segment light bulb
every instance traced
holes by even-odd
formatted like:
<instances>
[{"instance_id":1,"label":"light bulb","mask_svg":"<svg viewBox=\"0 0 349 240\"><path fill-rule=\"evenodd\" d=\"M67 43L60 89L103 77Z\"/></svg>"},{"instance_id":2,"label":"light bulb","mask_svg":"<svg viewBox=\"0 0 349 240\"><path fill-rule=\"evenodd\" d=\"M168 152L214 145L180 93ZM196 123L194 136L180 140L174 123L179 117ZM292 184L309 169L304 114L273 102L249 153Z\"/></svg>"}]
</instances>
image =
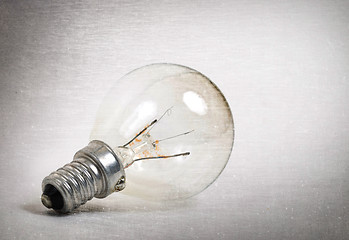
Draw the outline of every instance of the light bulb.
<instances>
[{"instance_id":1,"label":"light bulb","mask_svg":"<svg viewBox=\"0 0 349 240\"><path fill-rule=\"evenodd\" d=\"M52 173L44 179L42 184L43 194L41 198L44 205L59 212L69 212L94 197L103 198L114 192L123 190L123 193L151 200L165 200L180 199L190 197L200 192L210 185L221 173L229 159L233 144L234 132L232 115L227 102L220 90L206 77L197 71L187 67L173 64L152 64L132 71L119 80L106 96L98 112L96 121L91 134L89 145L76 153L72 162Z\"/></svg>"}]
</instances>

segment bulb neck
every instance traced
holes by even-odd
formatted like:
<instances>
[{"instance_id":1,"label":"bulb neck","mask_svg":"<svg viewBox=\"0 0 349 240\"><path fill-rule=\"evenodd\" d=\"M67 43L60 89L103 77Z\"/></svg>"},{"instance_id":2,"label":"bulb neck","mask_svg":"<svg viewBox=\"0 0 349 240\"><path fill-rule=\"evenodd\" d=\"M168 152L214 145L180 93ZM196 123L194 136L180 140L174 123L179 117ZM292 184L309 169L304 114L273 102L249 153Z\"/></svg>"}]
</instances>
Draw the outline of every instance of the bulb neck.
<instances>
[{"instance_id":1,"label":"bulb neck","mask_svg":"<svg viewBox=\"0 0 349 240\"><path fill-rule=\"evenodd\" d=\"M58 212L65 213L70 212L94 197L103 198L114 192L120 191L125 188L125 174L123 166L120 160L114 152L108 145L101 141L93 140L85 147L76 153L72 162L52 173L43 180L42 185L43 194L41 198L44 205L48 208L52 208Z\"/></svg>"}]
</instances>

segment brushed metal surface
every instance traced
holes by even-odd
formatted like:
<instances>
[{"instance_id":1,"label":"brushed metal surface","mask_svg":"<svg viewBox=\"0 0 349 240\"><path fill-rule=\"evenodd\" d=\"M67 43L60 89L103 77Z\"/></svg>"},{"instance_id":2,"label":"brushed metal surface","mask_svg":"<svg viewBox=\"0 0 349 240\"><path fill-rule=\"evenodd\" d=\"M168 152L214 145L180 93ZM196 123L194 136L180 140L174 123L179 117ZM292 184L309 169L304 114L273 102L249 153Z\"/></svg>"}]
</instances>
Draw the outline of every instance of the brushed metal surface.
<instances>
[{"instance_id":1,"label":"brushed metal surface","mask_svg":"<svg viewBox=\"0 0 349 240\"><path fill-rule=\"evenodd\" d=\"M348 102L349 98L349 28L348 1L139 1L0 1L0 160L0 197L0 230L2 239L100 239L104 238L133 239L347 239L349 230L349 150ZM72 160L73 154L88 143L88 137L100 102L113 82L134 68L155 62L170 62L189 66L205 74L220 87L228 100L234 115L236 134L235 146L229 163L216 183L196 197L184 202L156 204L116 194L102 200L93 200L73 214L59 218L40 204L41 180L50 172Z\"/></svg>"}]
</instances>

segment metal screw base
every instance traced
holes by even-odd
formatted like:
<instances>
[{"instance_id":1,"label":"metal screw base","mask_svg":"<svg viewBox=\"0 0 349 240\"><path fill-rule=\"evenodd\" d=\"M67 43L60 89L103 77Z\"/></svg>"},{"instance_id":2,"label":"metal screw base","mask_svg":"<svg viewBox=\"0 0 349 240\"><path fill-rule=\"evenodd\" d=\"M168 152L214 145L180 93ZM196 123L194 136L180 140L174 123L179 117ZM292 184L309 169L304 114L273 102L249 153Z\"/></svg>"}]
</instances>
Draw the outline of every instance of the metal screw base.
<instances>
[{"instance_id":1,"label":"metal screw base","mask_svg":"<svg viewBox=\"0 0 349 240\"><path fill-rule=\"evenodd\" d=\"M103 198L114 192L123 190L125 186L125 175L123 167L120 160L108 145L100 141L94 140L87 146L76 153L72 162L52 173L43 180L42 185L43 193L41 197L42 204L48 208L52 208L58 212L65 213L70 212L94 197Z\"/></svg>"}]
</instances>

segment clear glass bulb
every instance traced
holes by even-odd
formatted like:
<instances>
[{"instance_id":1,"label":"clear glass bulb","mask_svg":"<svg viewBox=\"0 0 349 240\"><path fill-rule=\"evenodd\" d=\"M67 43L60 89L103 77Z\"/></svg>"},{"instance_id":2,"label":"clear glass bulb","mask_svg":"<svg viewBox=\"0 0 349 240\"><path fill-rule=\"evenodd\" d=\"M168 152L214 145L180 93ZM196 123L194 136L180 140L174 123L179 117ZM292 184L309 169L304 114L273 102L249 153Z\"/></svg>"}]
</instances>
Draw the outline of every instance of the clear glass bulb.
<instances>
[{"instance_id":1,"label":"clear glass bulb","mask_svg":"<svg viewBox=\"0 0 349 240\"><path fill-rule=\"evenodd\" d=\"M210 185L221 173L229 159L233 144L234 132L232 115L226 99L214 83L197 71L187 67L171 64L152 64L135 70L126 75L115 84L105 98L98 112L96 121L90 137L91 140L98 139L108 144L120 158L125 169L126 179L126 187L122 192L126 194L153 200L163 200L187 198L200 192Z\"/></svg>"}]
</instances>

